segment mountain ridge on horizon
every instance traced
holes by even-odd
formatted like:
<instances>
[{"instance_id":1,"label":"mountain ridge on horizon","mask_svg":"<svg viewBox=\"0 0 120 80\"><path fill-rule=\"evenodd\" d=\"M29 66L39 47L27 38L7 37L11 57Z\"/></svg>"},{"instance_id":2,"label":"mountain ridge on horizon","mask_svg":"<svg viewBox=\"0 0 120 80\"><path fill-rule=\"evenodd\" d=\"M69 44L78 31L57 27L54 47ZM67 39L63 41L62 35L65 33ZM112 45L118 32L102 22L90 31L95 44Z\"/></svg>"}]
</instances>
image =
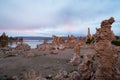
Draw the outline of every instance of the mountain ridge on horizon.
<instances>
[{"instance_id":1,"label":"mountain ridge on horizon","mask_svg":"<svg viewBox=\"0 0 120 80\"><path fill-rule=\"evenodd\" d=\"M52 40L52 37L47 37L35 36L18 36L18 38L23 38L25 40L42 40L47 39ZM65 36L63 37L67 39L67 36ZM74 37L77 38L79 37ZM83 38L85 38L84 36Z\"/></svg>"}]
</instances>

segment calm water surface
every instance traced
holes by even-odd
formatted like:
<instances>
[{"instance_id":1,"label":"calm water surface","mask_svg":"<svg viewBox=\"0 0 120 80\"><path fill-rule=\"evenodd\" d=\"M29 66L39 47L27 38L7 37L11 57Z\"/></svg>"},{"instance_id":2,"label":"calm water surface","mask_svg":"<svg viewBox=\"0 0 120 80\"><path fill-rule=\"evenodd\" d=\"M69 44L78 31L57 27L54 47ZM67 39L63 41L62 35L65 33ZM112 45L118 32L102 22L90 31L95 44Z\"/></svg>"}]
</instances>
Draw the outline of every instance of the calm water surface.
<instances>
[{"instance_id":1,"label":"calm water surface","mask_svg":"<svg viewBox=\"0 0 120 80\"><path fill-rule=\"evenodd\" d=\"M43 40L24 40L24 43L26 43L32 47L30 48L36 48L36 46L43 43ZM12 43L7 44L12 47L17 47L15 46L19 43L14 42ZM51 43L53 41L49 40L48 43Z\"/></svg>"}]
</instances>

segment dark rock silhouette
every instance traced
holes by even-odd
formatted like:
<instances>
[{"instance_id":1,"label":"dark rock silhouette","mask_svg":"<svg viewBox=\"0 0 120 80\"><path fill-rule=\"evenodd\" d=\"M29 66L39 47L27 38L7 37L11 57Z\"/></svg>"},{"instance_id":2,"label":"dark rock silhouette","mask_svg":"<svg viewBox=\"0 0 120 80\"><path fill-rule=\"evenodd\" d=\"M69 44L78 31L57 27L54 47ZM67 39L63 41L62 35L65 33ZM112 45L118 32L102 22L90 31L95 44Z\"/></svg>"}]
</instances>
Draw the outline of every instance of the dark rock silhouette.
<instances>
[{"instance_id":1,"label":"dark rock silhouette","mask_svg":"<svg viewBox=\"0 0 120 80\"><path fill-rule=\"evenodd\" d=\"M22 43L23 42L23 38L12 37L8 37L4 31L3 33L0 37L0 45L1 47L5 47L9 44L8 43L12 44L12 42L21 42Z\"/></svg>"}]
</instances>

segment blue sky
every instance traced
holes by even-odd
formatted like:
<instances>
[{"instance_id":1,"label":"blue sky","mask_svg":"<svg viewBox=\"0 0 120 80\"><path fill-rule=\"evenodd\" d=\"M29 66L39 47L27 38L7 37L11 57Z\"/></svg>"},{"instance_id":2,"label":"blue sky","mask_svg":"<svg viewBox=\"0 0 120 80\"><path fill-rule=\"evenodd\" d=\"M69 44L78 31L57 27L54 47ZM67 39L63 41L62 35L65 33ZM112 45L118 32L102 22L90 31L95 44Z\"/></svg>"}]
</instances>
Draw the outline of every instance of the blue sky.
<instances>
[{"instance_id":1,"label":"blue sky","mask_svg":"<svg viewBox=\"0 0 120 80\"><path fill-rule=\"evenodd\" d=\"M120 11L120 4L119 6L120 0L0 0L0 34L3 34L1 33L6 32L8 36L52 36L52 34L54 34L60 36L65 36L69 34L72 34L76 36L85 36L87 33L87 29L89 26L91 30L91 34L93 34L95 33L95 29L96 27L100 27L100 24L102 20L110 18L112 16L114 17L116 21L113 25L112 29L116 35L120 35Z\"/></svg>"}]
</instances>

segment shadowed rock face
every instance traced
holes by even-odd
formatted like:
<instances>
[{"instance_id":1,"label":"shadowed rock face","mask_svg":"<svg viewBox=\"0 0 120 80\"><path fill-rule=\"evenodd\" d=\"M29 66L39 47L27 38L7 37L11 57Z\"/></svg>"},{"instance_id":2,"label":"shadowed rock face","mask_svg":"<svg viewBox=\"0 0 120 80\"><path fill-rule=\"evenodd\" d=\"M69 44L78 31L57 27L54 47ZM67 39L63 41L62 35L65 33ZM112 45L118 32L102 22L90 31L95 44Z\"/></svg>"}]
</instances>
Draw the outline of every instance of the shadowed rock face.
<instances>
[{"instance_id":1,"label":"shadowed rock face","mask_svg":"<svg viewBox=\"0 0 120 80\"><path fill-rule=\"evenodd\" d=\"M6 47L8 44L7 39L8 41L8 35L7 37L5 31L0 37L0 47Z\"/></svg>"},{"instance_id":2,"label":"shadowed rock face","mask_svg":"<svg viewBox=\"0 0 120 80\"><path fill-rule=\"evenodd\" d=\"M0 41L4 41L8 40L8 35L7 37L5 31L0 37Z\"/></svg>"},{"instance_id":3,"label":"shadowed rock face","mask_svg":"<svg viewBox=\"0 0 120 80\"><path fill-rule=\"evenodd\" d=\"M110 19L102 21L101 24L101 28L97 29L95 30L97 30L94 36L94 37L96 41L96 43L94 47L97 53L96 54L97 58L96 56L97 66L97 68L95 74L95 80L115 80L116 78L117 68L116 68L118 57L118 53L114 46L112 46L111 42L115 37L114 38L114 33L112 32L111 27L112 23L115 21L113 17L110 18Z\"/></svg>"},{"instance_id":4,"label":"shadowed rock face","mask_svg":"<svg viewBox=\"0 0 120 80\"><path fill-rule=\"evenodd\" d=\"M93 80L92 77L93 77L94 69L93 67L94 63L93 56L94 58L95 53L89 52L81 56L81 58L82 62L80 63L78 67L78 71L80 75L81 80Z\"/></svg>"}]
</instances>

